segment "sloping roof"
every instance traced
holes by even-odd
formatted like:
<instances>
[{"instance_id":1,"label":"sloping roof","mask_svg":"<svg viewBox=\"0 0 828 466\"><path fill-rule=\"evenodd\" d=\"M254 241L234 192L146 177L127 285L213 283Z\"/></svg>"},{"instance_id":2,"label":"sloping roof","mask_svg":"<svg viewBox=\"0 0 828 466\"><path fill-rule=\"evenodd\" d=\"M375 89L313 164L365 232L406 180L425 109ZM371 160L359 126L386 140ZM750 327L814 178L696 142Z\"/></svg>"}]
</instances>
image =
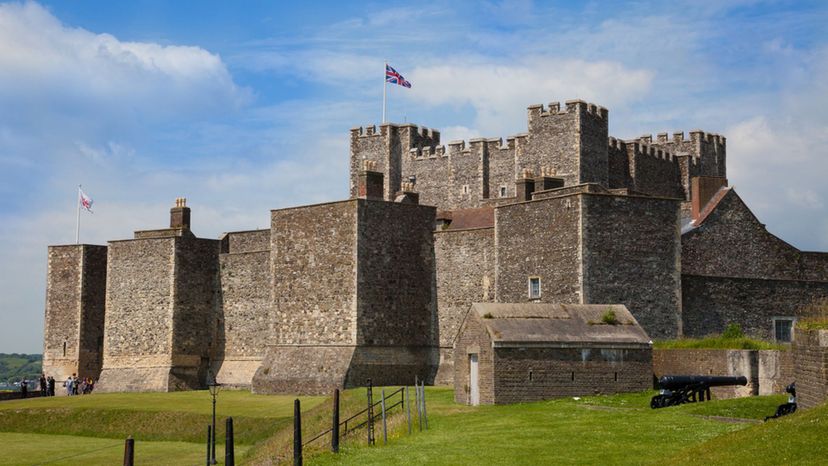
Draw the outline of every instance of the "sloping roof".
<instances>
[{"instance_id":1,"label":"sloping roof","mask_svg":"<svg viewBox=\"0 0 828 466\"><path fill-rule=\"evenodd\" d=\"M732 189L732 187L722 187L714 194L704 207L700 213L699 218L693 222L693 226L698 226L702 224L715 209L724 198Z\"/></svg>"},{"instance_id":2,"label":"sloping roof","mask_svg":"<svg viewBox=\"0 0 828 466\"><path fill-rule=\"evenodd\" d=\"M451 221L447 229L450 230L492 227L494 226L494 207L482 207L480 208L460 209L454 210L449 213L443 212L442 215L448 215Z\"/></svg>"},{"instance_id":3,"label":"sloping roof","mask_svg":"<svg viewBox=\"0 0 828 466\"><path fill-rule=\"evenodd\" d=\"M574 305L539 303L474 303L471 310L482 322L495 346L581 346L585 344L608 347L645 347L650 345L650 339L626 307L622 305ZM614 325L602 323L602 318L609 309L614 312L619 323Z\"/></svg>"}]
</instances>

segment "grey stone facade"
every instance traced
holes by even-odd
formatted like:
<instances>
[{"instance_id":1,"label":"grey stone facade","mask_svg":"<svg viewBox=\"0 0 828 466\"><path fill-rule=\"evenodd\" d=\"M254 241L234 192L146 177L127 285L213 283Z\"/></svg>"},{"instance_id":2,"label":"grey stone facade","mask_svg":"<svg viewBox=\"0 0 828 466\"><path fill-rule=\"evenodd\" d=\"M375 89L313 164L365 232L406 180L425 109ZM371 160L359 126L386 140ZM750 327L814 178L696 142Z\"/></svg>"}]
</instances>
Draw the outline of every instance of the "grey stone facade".
<instances>
[{"instance_id":1,"label":"grey stone facade","mask_svg":"<svg viewBox=\"0 0 828 466\"><path fill-rule=\"evenodd\" d=\"M718 332L734 321L753 336L771 337L774 317L796 317L800 306L828 295L828 254L800 251L768 233L727 184L725 137L697 130L622 140L609 136L607 109L577 100L527 108L527 132L504 138L482 138L441 144L439 131L410 124L358 127L350 130L350 200L271 211L271 228L227 233L218 240L196 238L191 229L191 213L182 197L171 210L169 228L136 231L133 239L110 242L108 246L62 246L49 248L44 363L51 376L101 371L101 390L174 390L201 387L212 377L226 385L251 387L258 392L318 393L365 383L369 377L376 384L407 384L416 376L435 383L451 383L460 368L454 367L463 319L473 303L624 304L651 337L662 338ZM537 350L535 360L567 358L563 353Z\"/></svg>"}]
</instances>

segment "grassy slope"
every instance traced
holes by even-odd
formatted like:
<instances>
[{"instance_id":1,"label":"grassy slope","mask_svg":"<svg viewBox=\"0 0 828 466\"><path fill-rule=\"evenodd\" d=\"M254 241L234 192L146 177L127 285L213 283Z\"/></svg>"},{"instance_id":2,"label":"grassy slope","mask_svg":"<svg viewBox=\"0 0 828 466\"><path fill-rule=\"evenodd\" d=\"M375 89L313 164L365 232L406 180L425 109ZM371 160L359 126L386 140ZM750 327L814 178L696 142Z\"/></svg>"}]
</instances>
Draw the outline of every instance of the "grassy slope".
<instances>
[{"instance_id":1,"label":"grassy slope","mask_svg":"<svg viewBox=\"0 0 828 466\"><path fill-rule=\"evenodd\" d=\"M109 444L121 446L78 457L78 461L90 464L117 464L123 453L122 447L124 437L131 435L136 439L137 464L189 464L198 463L203 453L206 428L211 419L211 403L209 394L205 391L170 393L95 394L75 397L59 397L6 401L0 404L0 464L19 464L22 458L33 462L55 458L78 452L87 452ZM244 454L248 447L273 435L280 429L288 430L293 412L293 397L253 395L245 391L224 391L219 394L217 405L218 443L222 445L224 438L224 417L233 414L238 457ZM302 397L303 409L311 409L325 399L322 397Z\"/></svg>"},{"instance_id":2,"label":"grassy slope","mask_svg":"<svg viewBox=\"0 0 828 466\"><path fill-rule=\"evenodd\" d=\"M74 465L121 464L123 460L124 448L124 440L104 439L58 435L21 434L0 432L0 465L12 465L48 463L50 465ZM204 464L207 449L204 444L177 442L135 442L135 465L163 465ZM222 446L217 446L216 457L223 459L224 452ZM236 446L237 454L245 452L247 446Z\"/></svg>"},{"instance_id":3,"label":"grassy slope","mask_svg":"<svg viewBox=\"0 0 828 466\"><path fill-rule=\"evenodd\" d=\"M712 336L699 339L687 338L672 340L659 340L654 342L653 347L656 349L738 349L761 350L785 350L790 348L788 346L765 341L752 339L747 337L727 338L720 336Z\"/></svg>"},{"instance_id":4,"label":"grassy slope","mask_svg":"<svg viewBox=\"0 0 828 466\"><path fill-rule=\"evenodd\" d=\"M466 407L453 404L451 389L428 389L430 430L410 436L402 434L398 428L390 445L370 448L351 443L339 457L326 453L313 458L312 464L393 464L416 463L454 465L479 464L662 464L666 457L680 454L683 449L723 435L751 427L749 423L727 423L702 417L707 415L728 416L738 415L757 420L771 413L784 398L780 396L721 401L656 410L648 408L651 393L586 398L577 401L570 398L537 403L497 406Z\"/></svg>"},{"instance_id":5,"label":"grassy slope","mask_svg":"<svg viewBox=\"0 0 828 466\"><path fill-rule=\"evenodd\" d=\"M825 440L828 436L828 404L810 410L802 411L788 416L715 438L703 444L694 446L683 451L666 460L664 464L687 464L724 465L728 464L755 465L828 464L828 444Z\"/></svg>"}]
</instances>

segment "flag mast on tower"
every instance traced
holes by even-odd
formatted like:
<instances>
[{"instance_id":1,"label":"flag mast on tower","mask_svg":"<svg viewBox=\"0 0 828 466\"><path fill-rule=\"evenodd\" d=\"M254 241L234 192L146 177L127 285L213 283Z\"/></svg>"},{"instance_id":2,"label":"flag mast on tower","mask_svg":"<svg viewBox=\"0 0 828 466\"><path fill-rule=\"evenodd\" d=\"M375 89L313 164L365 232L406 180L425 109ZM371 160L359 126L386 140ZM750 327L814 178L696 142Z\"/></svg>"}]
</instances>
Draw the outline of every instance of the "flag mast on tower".
<instances>
[{"instance_id":1,"label":"flag mast on tower","mask_svg":"<svg viewBox=\"0 0 828 466\"><path fill-rule=\"evenodd\" d=\"M386 104L387 100L386 96L387 92L387 83L397 84L407 88L412 88L411 83L408 81L399 73L395 69L388 65L387 61L384 61L385 69L385 77L383 87L383 100L382 123L386 123Z\"/></svg>"}]
</instances>

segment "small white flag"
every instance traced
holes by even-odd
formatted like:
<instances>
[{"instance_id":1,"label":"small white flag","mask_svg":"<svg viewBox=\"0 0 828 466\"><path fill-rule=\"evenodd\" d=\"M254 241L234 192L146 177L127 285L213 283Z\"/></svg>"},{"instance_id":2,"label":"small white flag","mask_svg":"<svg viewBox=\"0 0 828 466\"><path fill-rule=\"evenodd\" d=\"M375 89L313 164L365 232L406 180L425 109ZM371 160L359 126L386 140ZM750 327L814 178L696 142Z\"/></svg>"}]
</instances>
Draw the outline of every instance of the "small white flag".
<instances>
[{"instance_id":1,"label":"small white flag","mask_svg":"<svg viewBox=\"0 0 828 466\"><path fill-rule=\"evenodd\" d=\"M91 209L94 202L94 200L89 196L79 187L79 194L80 192L79 201L81 206L88 211L92 213Z\"/></svg>"}]
</instances>

